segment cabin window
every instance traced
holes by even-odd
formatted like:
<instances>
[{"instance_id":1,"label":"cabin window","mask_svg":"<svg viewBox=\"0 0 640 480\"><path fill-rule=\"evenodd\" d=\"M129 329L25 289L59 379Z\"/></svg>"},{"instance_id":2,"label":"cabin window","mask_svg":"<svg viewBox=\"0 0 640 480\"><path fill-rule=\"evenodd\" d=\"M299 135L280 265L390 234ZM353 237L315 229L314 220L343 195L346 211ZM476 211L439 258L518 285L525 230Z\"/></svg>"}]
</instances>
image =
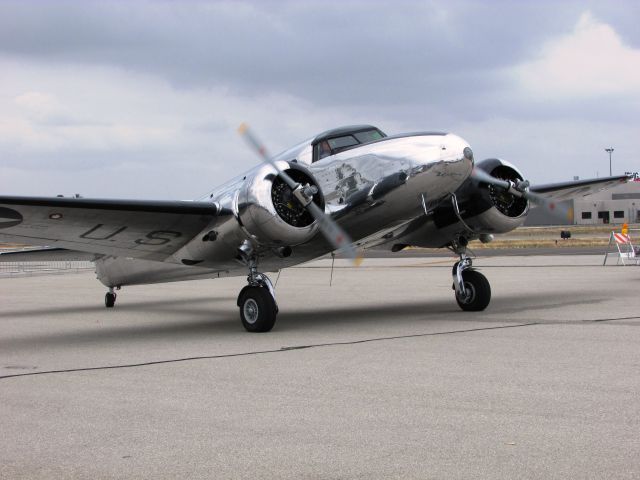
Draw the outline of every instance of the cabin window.
<instances>
[{"instance_id":1,"label":"cabin window","mask_svg":"<svg viewBox=\"0 0 640 480\"><path fill-rule=\"evenodd\" d=\"M624 218L624 211L614 211L614 218L615 218L619 219Z\"/></svg>"},{"instance_id":2,"label":"cabin window","mask_svg":"<svg viewBox=\"0 0 640 480\"><path fill-rule=\"evenodd\" d=\"M587 219L591 219L592 218L592 214L589 210L589 212L582 212L582 214L581 218L585 220Z\"/></svg>"}]
</instances>

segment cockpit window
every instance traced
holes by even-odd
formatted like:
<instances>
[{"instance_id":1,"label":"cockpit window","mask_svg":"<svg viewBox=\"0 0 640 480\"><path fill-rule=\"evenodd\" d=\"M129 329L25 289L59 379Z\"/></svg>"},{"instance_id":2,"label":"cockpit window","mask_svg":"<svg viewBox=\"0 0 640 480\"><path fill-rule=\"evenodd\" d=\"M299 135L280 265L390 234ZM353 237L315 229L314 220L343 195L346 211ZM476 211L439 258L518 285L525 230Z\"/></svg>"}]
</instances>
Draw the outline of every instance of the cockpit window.
<instances>
[{"instance_id":1,"label":"cockpit window","mask_svg":"<svg viewBox=\"0 0 640 480\"><path fill-rule=\"evenodd\" d=\"M371 130L355 133L354 135L358 141L362 144L368 143L383 138L382 134L379 130L375 129L376 130Z\"/></svg>"},{"instance_id":2,"label":"cockpit window","mask_svg":"<svg viewBox=\"0 0 640 480\"><path fill-rule=\"evenodd\" d=\"M321 141L323 142L318 143L315 147L315 158L318 160L326 157L332 155L332 151L328 141L326 140Z\"/></svg>"},{"instance_id":3,"label":"cockpit window","mask_svg":"<svg viewBox=\"0 0 640 480\"><path fill-rule=\"evenodd\" d=\"M341 135L337 132L337 136L332 136L328 135L318 142L314 147L313 161L319 160L331 155L334 155L342 151L355 146L369 143L386 137L381 131L375 128L351 132L347 132L343 130Z\"/></svg>"},{"instance_id":4,"label":"cockpit window","mask_svg":"<svg viewBox=\"0 0 640 480\"><path fill-rule=\"evenodd\" d=\"M328 140L330 146L333 152L336 153L342 149L356 145L360 143L354 136L350 135L345 135L345 136L333 138Z\"/></svg>"}]
</instances>

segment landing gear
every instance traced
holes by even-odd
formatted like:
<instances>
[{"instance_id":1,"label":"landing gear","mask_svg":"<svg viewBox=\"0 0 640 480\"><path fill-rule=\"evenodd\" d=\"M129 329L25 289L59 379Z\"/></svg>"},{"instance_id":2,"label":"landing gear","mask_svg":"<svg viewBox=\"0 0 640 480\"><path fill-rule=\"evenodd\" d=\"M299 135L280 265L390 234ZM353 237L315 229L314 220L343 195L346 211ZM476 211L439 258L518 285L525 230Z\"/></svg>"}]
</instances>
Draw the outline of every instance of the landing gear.
<instances>
[{"instance_id":1,"label":"landing gear","mask_svg":"<svg viewBox=\"0 0 640 480\"><path fill-rule=\"evenodd\" d=\"M245 286L238 297L238 304L242 323L245 329L250 332L267 332L271 330L275 323L278 310L274 299L268 289L260 286Z\"/></svg>"},{"instance_id":2,"label":"landing gear","mask_svg":"<svg viewBox=\"0 0 640 480\"><path fill-rule=\"evenodd\" d=\"M114 293L113 288L110 288L108 292L105 295L105 304L106 308L113 308L115 304L117 296L115 292Z\"/></svg>"},{"instance_id":3,"label":"landing gear","mask_svg":"<svg viewBox=\"0 0 640 480\"><path fill-rule=\"evenodd\" d=\"M453 285L456 300L461 309L465 311L482 311L489 305L491 297L491 290L489 282L485 276L472 268L472 259L466 254L466 242L461 242L453 245L452 250L460 255L460 260L454 264L452 272L453 280Z\"/></svg>"},{"instance_id":4,"label":"landing gear","mask_svg":"<svg viewBox=\"0 0 640 480\"><path fill-rule=\"evenodd\" d=\"M461 309L465 311L482 311L490 304L491 292L490 285L486 277L480 273L474 270L467 270L462 272L462 276L464 287L464 293L460 292L456 288L456 300Z\"/></svg>"},{"instance_id":5,"label":"landing gear","mask_svg":"<svg viewBox=\"0 0 640 480\"><path fill-rule=\"evenodd\" d=\"M238 297L237 304L240 310L240 315L242 323L245 329L250 332L267 332L271 330L275 324L278 308L275 298L275 292L272 284L269 278L265 275L257 271L257 256L249 242L245 242L239 249L240 257L249 268L249 275L247 278L248 285L243 288Z\"/></svg>"}]
</instances>

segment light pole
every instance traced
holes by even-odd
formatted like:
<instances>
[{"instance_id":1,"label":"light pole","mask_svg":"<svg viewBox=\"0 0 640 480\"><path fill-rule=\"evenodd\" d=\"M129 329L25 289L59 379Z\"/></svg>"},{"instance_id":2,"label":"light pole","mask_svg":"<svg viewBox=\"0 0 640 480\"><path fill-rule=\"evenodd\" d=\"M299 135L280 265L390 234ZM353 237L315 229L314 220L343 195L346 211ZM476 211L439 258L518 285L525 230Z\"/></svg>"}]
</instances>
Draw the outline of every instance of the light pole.
<instances>
[{"instance_id":1,"label":"light pole","mask_svg":"<svg viewBox=\"0 0 640 480\"><path fill-rule=\"evenodd\" d=\"M610 176L612 176L612 160L611 162L612 153L614 150L613 146L608 148L605 148L605 151L608 152L609 156L610 170Z\"/></svg>"}]
</instances>

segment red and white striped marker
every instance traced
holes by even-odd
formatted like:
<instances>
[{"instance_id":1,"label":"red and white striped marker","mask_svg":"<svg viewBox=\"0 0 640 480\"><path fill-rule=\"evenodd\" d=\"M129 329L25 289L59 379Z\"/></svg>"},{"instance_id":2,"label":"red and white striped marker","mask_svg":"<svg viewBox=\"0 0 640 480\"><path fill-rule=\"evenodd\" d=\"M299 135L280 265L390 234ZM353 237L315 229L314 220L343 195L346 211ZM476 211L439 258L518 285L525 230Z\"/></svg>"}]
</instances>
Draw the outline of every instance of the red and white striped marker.
<instances>
[{"instance_id":1,"label":"red and white striped marker","mask_svg":"<svg viewBox=\"0 0 640 480\"><path fill-rule=\"evenodd\" d=\"M624 234L620 233L615 233L614 231L613 235L615 240L617 244L627 244L631 243L631 240L629 235Z\"/></svg>"}]
</instances>

